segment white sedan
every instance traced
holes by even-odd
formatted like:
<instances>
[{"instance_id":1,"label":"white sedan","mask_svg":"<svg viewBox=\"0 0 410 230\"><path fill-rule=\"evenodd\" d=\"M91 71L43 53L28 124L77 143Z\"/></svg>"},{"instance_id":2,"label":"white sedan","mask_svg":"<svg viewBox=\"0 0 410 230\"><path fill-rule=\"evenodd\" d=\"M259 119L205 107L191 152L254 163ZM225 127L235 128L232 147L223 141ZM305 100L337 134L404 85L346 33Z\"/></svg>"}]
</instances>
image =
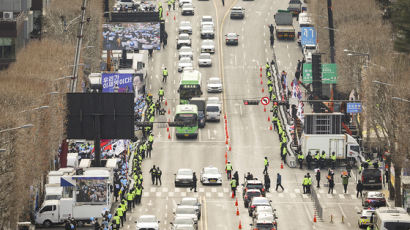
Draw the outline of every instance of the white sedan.
<instances>
[{"instance_id":1,"label":"white sedan","mask_svg":"<svg viewBox=\"0 0 410 230\"><path fill-rule=\"evenodd\" d=\"M178 63L178 72L184 72L182 71L186 68L192 68L193 66L193 64L191 58L185 57L183 58L181 58Z\"/></svg>"},{"instance_id":2,"label":"white sedan","mask_svg":"<svg viewBox=\"0 0 410 230\"><path fill-rule=\"evenodd\" d=\"M211 55L208 53L201 53L198 59L198 64L200 67L203 66L212 66L212 64Z\"/></svg>"},{"instance_id":3,"label":"white sedan","mask_svg":"<svg viewBox=\"0 0 410 230\"><path fill-rule=\"evenodd\" d=\"M183 33L192 34L192 27L190 22L188 21L181 21L179 25L179 34Z\"/></svg>"},{"instance_id":4,"label":"white sedan","mask_svg":"<svg viewBox=\"0 0 410 230\"><path fill-rule=\"evenodd\" d=\"M139 217L136 222L136 228L137 230L142 229L159 229L159 225L160 221L158 221L156 217L153 215L143 215Z\"/></svg>"},{"instance_id":5,"label":"white sedan","mask_svg":"<svg viewBox=\"0 0 410 230\"><path fill-rule=\"evenodd\" d=\"M215 53L215 44L213 40L207 39L202 41L201 49L201 53L211 53L211 54Z\"/></svg>"},{"instance_id":6,"label":"white sedan","mask_svg":"<svg viewBox=\"0 0 410 230\"><path fill-rule=\"evenodd\" d=\"M211 167L205 167L201 170L200 179L201 183L204 184L213 184L222 185L222 176L218 169L218 168L210 166Z\"/></svg>"},{"instance_id":7,"label":"white sedan","mask_svg":"<svg viewBox=\"0 0 410 230\"><path fill-rule=\"evenodd\" d=\"M190 58L192 61L193 57L193 52L191 47L186 46L182 46L179 50L179 59L186 57L186 58Z\"/></svg>"},{"instance_id":8,"label":"white sedan","mask_svg":"<svg viewBox=\"0 0 410 230\"><path fill-rule=\"evenodd\" d=\"M214 77L212 77L208 80L207 85L207 91L210 93L218 93L222 92L222 82L220 78Z\"/></svg>"}]
</instances>

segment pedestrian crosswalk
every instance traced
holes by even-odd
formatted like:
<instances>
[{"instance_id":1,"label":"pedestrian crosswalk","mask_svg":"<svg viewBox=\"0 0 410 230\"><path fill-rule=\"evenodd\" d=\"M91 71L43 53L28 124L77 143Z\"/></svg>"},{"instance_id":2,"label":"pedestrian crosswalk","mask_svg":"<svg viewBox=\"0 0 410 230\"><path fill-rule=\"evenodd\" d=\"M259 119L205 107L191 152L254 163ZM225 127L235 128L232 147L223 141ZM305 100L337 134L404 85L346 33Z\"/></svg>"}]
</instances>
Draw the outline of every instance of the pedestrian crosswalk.
<instances>
[{"instance_id":1,"label":"pedestrian crosswalk","mask_svg":"<svg viewBox=\"0 0 410 230\"><path fill-rule=\"evenodd\" d=\"M156 198L179 198L189 196L197 197L216 198L227 198L231 197L231 191L229 187L202 187L198 188L196 193L188 188L161 187L160 187L152 187L146 188L143 192L142 197ZM277 198L280 199L284 198L291 199L302 199L304 200L311 199L311 194L303 194L303 191L299 188L281 191L279 188L279 192L272 190L268 193L266 193L266 197L273 199ZM343 191L338 191L334 188L333 194L329 194L326 188L316 189L317 197L320 199L357 200L356 194L343 193ZM238 189L237 194L240 198L242 195L242 189Z\"/></svg>"}]
</instances>

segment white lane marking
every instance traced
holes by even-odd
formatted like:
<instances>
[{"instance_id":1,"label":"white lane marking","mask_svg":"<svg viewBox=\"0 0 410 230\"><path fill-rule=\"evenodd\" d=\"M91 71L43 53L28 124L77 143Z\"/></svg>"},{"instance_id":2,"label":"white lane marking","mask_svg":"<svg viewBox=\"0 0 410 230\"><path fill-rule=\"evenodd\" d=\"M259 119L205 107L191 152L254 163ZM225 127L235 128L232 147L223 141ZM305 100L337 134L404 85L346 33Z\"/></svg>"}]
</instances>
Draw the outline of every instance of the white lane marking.
<instances>
[{"instance_id":1,"label":"white lane marking","mask_svg":"<svg viewBox=\"0 0 410 230\"><path fill-rule=\"evenodd\" d=\"M157 188L153 187L151 189L150 187L150 192L155 192L157 190L155 189Z\"/></svg>"},{"instance_id":2,"label":"white lane marking","mask_svg":"<svg viewBox=\"0 0 410 230\"><path fill-rule=\"evenodd\" d=\"M156 197L160 197L161 196L161 192L156 192Z\"/></svg>"},{"instance_id":3,"label":"white lane marking","mask_svg":"<svg viewBox=\"0 0 410 230\"><path fill-rule=\"evenodd\" d=\"M304 209L305 210L308 217L308 220L311 221L314 219L312 218L308 209L305 203L303 203Z\"/></svg>"},{"instance_id":4,"label":"white lane marking","mask_svg":"<svg viewBox=\"0 0 410 230\"><path fill-rule=\"evenodd\" d=\"M341 199L345 199L345 196L343 194L339 194L339 198Z\"/></svg>"},{"instance_id":5,"label":"white lane marking","mask_svg":"<svg viewBox=\"0 0 410 230\"><path fill-rule=\"evenodd\" d=\"M217 190L216 188L212 188L211 191L212 192L214 193L218 191Z\"/></svg>"},{"instance_id":6,"label":"white lane marking","mask_svg":"<svg viewBox=\"0 0 410 230\"><path fill-rule=\"evenodd\" d=\"M166 192L164 193L168 192L168 187L164 187L163 189L162 187L162 192Z\"/></svg>"},{"instance_id":7,"label":"white lane marking","mask_svg":"<svg viewBox=\"0 0 410 230\"><path fill-rule=\"evenodd\" d=\"M174 192L168 192L168 196L171 197L175 196L174 195Z\"/></svg>"},{"instance_id":8,"label":"white lane marking","mask_svg":"<svg viewBox=\"0 0 410 230\"><path fill-rule=\"evenodd\" d=\"M199 188L199 192L203 193L204 192L204 188Z\"/></svg>"},{"instance_id":9,"label":"white lane marking","mask_svg":"<svg viewBox=\"0 0 410 230\"><path fill-rule=\"evenodd\" d=\"M211 134L209 129L207 130L208 132L208 139L211 139Z\"/></svg>"}]
</instances>

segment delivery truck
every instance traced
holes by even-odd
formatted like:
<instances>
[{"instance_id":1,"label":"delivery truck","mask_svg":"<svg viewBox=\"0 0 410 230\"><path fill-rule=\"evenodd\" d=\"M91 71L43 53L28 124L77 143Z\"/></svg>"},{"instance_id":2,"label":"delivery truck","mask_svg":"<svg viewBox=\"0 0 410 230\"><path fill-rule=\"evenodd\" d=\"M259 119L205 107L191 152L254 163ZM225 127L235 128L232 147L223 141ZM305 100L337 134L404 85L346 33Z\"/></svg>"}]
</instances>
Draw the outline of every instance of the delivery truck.
<instances>
[{"instance_id":1,"label":"delivery truck","mask_svg":"<svg viewBox=\"0 0 410 230\"><path fill-rule=\"evenodd\" d=\"M345 160L351 158L358 158L360 154L360 147L357 141L351 136L347 134L308 134L302 133L300 141L301 145L300 145L302 153L306 156L310 151L312 158L317 151L321 152L325 151L327 159L331 157L332 152L335 152L337 160Z\"/></svg>"},{"instance_id":2,"label":"delivery truck","mask_svg":"<svg viewBox=\"0 0 410 230\"><path fill-rule=\"evenodd\" d=\"M275 25L276 37L281 40L286 39L294 40L295 36L295 29L293 26L293 17L291 12L286 10L278 10L278 11L274 16L275 21Z\"/></svg>"},{"instance_id":3,"label":"delivery truck","mask_svg":"<svg viewBox=\"0 0 410 230\"><path fill-rule=\"evenodd\" d=\"M85 204L77 204L73 198L62 198L59 200L46 200L41 207L35 214L35 221L36 225L42 225L46 227L49 227L54 224L61 224L70 217L75 219L75 220L79 226L83 225L85 223L89 223L91 217L100 217L104 209L110 210L111 206L109 203L96 205L92 204L87 205Z\"/></svg>"}]
</instances>

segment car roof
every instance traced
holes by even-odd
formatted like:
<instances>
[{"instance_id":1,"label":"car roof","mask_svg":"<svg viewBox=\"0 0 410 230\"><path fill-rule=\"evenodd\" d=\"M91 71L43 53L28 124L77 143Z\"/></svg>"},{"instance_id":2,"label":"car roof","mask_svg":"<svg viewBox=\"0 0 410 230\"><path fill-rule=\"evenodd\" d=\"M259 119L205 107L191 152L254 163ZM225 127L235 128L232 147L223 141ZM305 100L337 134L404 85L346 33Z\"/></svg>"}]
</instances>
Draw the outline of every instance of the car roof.
<instances>
[{"instance_id":1,"label":"car roof","mask_svg":"<svg viewBox=\"0 0 410 230\"><path fill-rule=\"evenodd\" d=\"M261 181L257 180L247 180L247 182L246 180L247 184L263 184Z\"/></svg>"},{"instance_id":2,"label":"car roof","mask_svg":"<svg viewBox=\"0 0 410 230\"><path fill-rule=\"evenodd\" d=\"M200 20L205 19L212 19L213 20L212 16L206 15L201 17L203 18Z\"/></svg>"},{"instance_id":3,"label":"car roof","mask_svg":"<svg viewBox=\"0 0 410 230\"><path fill-rule=\"evenodd\" d=\"M180 35L179 33L179 37L189 37L189 34L185 33L181 33Z\"/></svg>"},{"instance_id":4,"label":"car roof","mask_svg":"<svg viewBox=\"0 0 410 230\"><path fill-rule=\"evenodd\" d=\"M188 171L193 172L193 170L188 168L182 168L178 169L178 172L183 171Z\"/></svg>"},{"instance_id":5,"label":"car roof","mask_svg":"<svg viewBox=\"0 0 410 230\"><path fill-rule=\"evenodd\" d=\"M216 77L212 77L208 79L210 80L208 81L215 80L222 80L220 78Z\"/></svg>"},{"instance_id":6,"label":"car roof","mask_svg":"<svg viewBox=\"0 0 410 230\"><path fill-rule=\"evenodd\" d=\"M367 193L367 198L383 198L384 196L385 195L381 192L373 191L371 191Z\"/></svg>"},{"instance_id":7,"label":"car roof","mask_svg":"<svg viewBox=\"0 0 410 230\"><path fill-rule=\"evenodd\" d=\"M188 46L183 46L180 48L180 52L182 50L188 50L192 51L192 48Z\"/></svg>"},{"instance_id":8,"label":"car roof","mask_svg":"<svg viewBox=\"0 0 410 230\"><path fill-rule=\"evenodd\" d=\"M226 34L229 36L236 36L237 34L233 32L231 32Z\"/></svg>"},{"instance_id":9,"label":"car roof","mask_svg":"<svg viewBox=\"0 0 410 230\"><path fill-rule=\"evenodd\" d=\"M183 57L178 61L190 61L191 62L192 61L191 58L187 57Z\"/></svg>"},{"instance_id":10,"label":"car roof","mask_svg":"<svg viewBox=\"0 0 410 230\"><path fill-rule=\"evenodd\" d=\"M202 52L204 53L200 53L200 57L202 54L202 56L206 55L204 56L210 56L210 53ZM208 168L210 167L205 167Z\"/></svg>"},{"instance_id":11,"label":"car roof","mask_svg":"<svg viewBox=\"0 0 410 230\"><path fill-rule=\"evenodd\" d=\"M245 192L248 193L261 193L259 189L249 189Z\"/></svg>"},{"instance_id":12,"label":"car roof","mask_svg":"<svg viewBox=\"0 0 410 230\"><path fill-rule=\"evenodd\" d=\"M230 9L235 10L241 10L244 8L240 6L235 6Z\"/></svg>"},{"instance_id":13,"label":"car roof","mask_svg":"<svg viewBox=\"0 0 410 230\"><path fill-rule=\"evenodd\" d=\"M198 198L194 197L183 197L181 200L181 201L186 200L193 200L198 201Z\"/></svg>"},{"instance_id":14,"label":"car roof","mask_svg":"<svg viewBox=\"0 0 410 230\"><path fill-rule=\"evenodd\" d=\"M253 197L252 200L252 202L257 201L265 201L269 202L269 200L265 197Z\"/></svg>"}]
</instances>

